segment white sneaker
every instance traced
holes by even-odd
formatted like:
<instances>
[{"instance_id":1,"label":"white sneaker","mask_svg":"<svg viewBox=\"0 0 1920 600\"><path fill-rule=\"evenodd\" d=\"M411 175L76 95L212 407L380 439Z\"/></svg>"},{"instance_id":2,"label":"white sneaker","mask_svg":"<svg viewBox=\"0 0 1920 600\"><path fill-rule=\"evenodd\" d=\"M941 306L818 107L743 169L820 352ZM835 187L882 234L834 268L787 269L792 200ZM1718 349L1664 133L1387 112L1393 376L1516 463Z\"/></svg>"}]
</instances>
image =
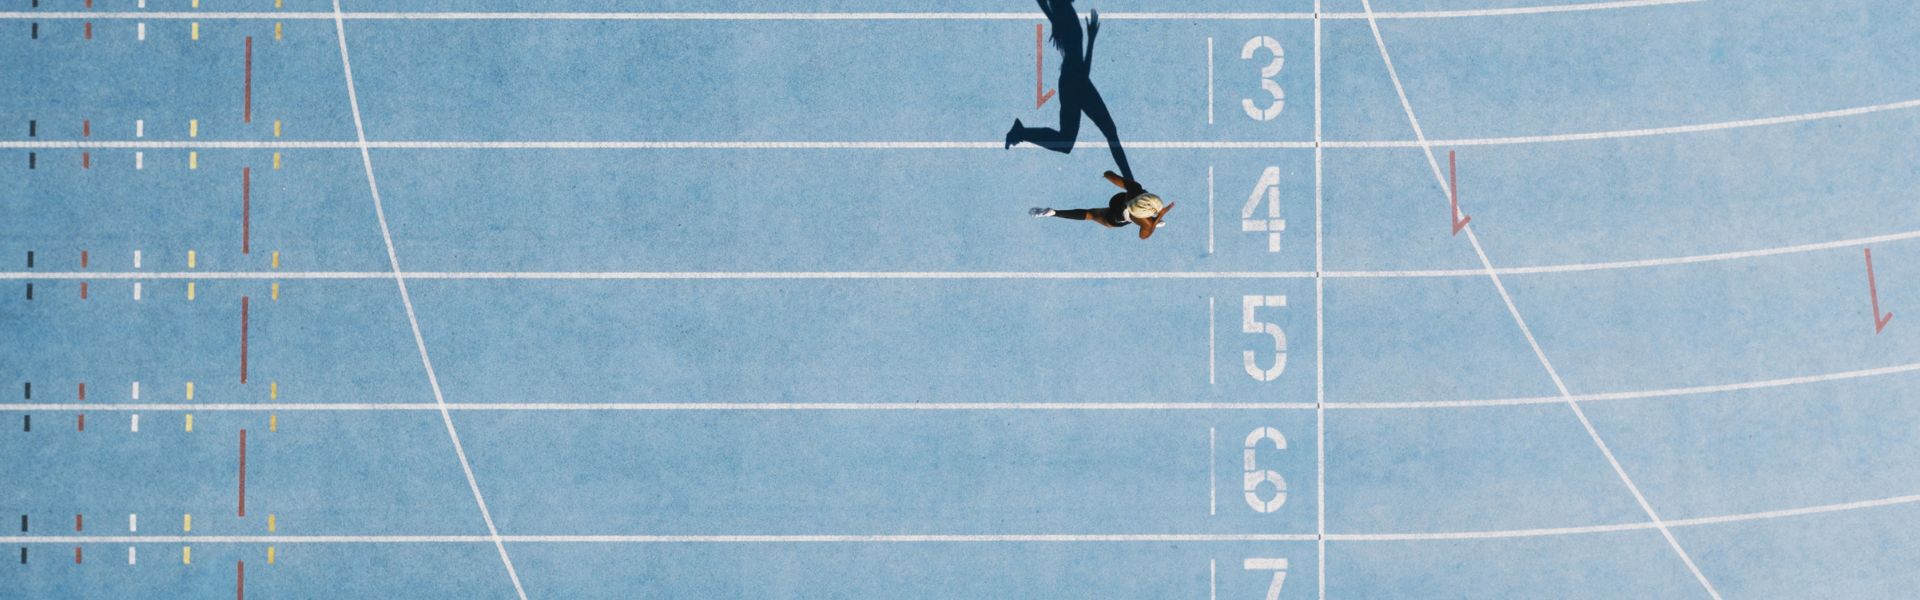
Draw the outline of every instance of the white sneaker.
<instances>
[{"instance_id":1,"label":"white sneaker","mask_svg":"<svg viewBox=\"0 0 1920 600\"><path fill-rule=\"evenodd\" d=\"M1035 207L1030 209L1029 214L1036 218L1042 218L1055 216L1057 214L1055 210L1050 208Z\"/></svg>"}]
</instances>

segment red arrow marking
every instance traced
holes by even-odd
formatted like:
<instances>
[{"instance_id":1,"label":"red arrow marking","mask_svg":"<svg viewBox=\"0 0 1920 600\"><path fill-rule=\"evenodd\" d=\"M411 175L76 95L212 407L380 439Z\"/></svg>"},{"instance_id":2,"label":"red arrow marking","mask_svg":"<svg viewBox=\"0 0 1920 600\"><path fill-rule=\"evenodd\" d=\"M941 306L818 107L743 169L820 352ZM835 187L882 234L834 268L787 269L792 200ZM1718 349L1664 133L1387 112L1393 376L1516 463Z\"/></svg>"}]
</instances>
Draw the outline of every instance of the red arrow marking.
<instances>
[{"instance_id":1,"label":"red arrow marking","mask_svg":"<svg viewBox=\"0 0 1920 600\"><path fill-rule=\"evenodd\" d=\"M1874 274L1870 248L1865 248L1864 252L1869 280L1869 287L1876 330L1876 334L1882 332L1887 324L1894 317L1891 312L1882 314L1878 306L1877 287Z\"/></svg>"},{"instance_id":2,"label":"red arrow marking","mask_svg":"<svg viewBox=\"0 0 1920 600\"><path fill-rule=\"evenodd\" d=\"M1451 203L1451 215L1453 234L1457 236L1462 229L1470 222L1471 218L1462 214L1459 207L1456 160L1454 151L1449 151L1449 179Z\"/></svg>"},{"instance_id":3,"label":"red arrow marking","mask_svg":"<svg viewBox=\"0 0 1920 600\"><path fill-rule=\"evenodd\" d=\"M1044 38L1044 24L1036 24L1036 108L1040 108L1055 95L1055 90L1046 90L1044 84L1044 70L1043 66L1044 48L1043 42Z\"/></svg>"}]
</instances>

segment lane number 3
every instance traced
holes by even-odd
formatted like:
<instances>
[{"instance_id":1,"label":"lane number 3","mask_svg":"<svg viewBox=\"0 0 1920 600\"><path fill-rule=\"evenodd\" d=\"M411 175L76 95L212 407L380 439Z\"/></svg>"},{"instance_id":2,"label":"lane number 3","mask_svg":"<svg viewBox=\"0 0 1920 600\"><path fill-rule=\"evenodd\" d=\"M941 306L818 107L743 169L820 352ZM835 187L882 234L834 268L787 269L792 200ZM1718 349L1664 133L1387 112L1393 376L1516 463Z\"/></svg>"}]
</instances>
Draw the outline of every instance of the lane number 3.
<instances>
[{"instance_id":1,"label":"lane number 3","mask_svg":"<svg viewBox=\"0 0 1920 600\"><path fill-rule=\"evenodd\" d=\"M1247 41L1242 50L1241 55L1242 60L1252 60L1257 52L1262 49L1267 50L1272 57L1271 61L1261 69L1261 87L1272 96L1272 101L1264 108L1258 107L1253 99L1242 99L1242 106L1247 115L1256 121L1269 121L1280 115L1285 105L1285 92L1273 78L1282 70L1284 63L1284 52L1279 42L1270 36L1258 36Z\"/></svg>"}]
</instances>

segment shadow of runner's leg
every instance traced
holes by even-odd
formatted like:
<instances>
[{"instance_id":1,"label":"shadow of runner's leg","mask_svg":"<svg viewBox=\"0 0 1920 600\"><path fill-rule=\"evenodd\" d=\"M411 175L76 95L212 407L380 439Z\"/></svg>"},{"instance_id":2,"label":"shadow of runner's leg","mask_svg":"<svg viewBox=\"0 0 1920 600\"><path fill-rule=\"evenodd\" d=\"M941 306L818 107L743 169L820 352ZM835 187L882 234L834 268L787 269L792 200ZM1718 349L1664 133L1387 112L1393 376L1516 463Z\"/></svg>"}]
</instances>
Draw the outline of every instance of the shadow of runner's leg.
<instances>
[{"instance_id":1,"label":"shadow of runner's leg","mask_svg":"<svg viewBox=\"0 0 1920 600\"><path fill-rule=\"evenodd\" d=\"M1070 93L1064 77L1057 98L1060 103L1060 127L1056 129L1032 127L1026 127L1017 119L1007 135L1006 146L1011 147L1021 142L1027 142L1061 153L1069 153L1075 145L1080 125L1081 112L1079 93Z\"/></svg>"},{"instance_id":2,"label":"shadow of runner's leg","mask_svg":"<svg viewBox=\"0 0 1920 600\"><path fill-rule=\"evenodd\" d=\"M1083 94L1081 110L1096 126L1103 134L1122 177L1129 181L1136 181L1132 173L1115 125L1102 98L1089 81Z\"/></svg>"}]
</instances>

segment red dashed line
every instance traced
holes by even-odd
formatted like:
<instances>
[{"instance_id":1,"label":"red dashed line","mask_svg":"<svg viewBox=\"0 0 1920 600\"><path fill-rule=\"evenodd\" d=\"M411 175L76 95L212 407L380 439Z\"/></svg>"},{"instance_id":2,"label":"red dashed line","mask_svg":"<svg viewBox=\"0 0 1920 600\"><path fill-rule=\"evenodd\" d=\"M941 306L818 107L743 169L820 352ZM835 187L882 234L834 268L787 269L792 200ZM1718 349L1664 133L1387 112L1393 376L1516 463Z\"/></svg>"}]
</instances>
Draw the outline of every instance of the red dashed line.
<instances>
[{"instance_id":1,"label":"red dashed line","mask_svg":"<svg viewBox=\"0 0 1920 600\"><path fill-rule=\"evenodd\" d=\"M251 123L251 99L253 54L252 49L253 48L251 35L245 38L245 61L244 122Z\"/></svg>"}]
</instances>

